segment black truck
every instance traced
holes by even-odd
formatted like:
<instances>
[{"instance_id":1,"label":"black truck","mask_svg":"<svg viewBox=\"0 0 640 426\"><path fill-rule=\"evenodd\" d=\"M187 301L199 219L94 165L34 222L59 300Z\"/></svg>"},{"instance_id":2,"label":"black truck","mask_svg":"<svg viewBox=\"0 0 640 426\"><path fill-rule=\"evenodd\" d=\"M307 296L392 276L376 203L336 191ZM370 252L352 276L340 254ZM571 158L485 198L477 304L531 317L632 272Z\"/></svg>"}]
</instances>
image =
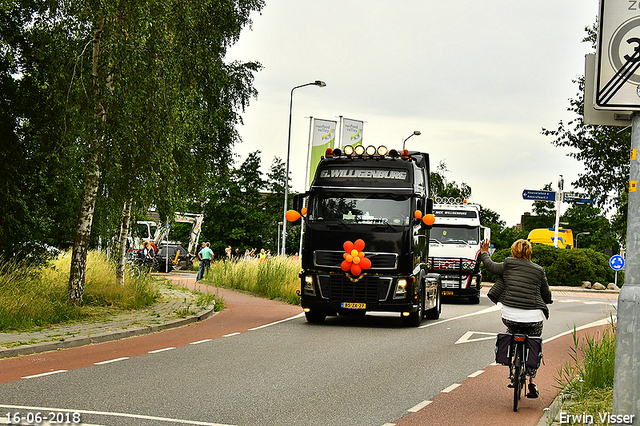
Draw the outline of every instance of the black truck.
<instances>
[{"instance_id":1,"label":"black truck","mask_svg":"<svg viewBox=\"0 0 640 426\"><path fill-rule=\"evenodd\" d=\"M441 308L439 274L428 274L429 229L435 219L432 214L433 202L429 197L429 157L427 153L389 150L385 147L355 147L347 146L342 149L328 149L324 158L320 162L309 191L294 197L294 210L288 220L305 221L301 258L301 303L308 322L315 323L323 322L327 316L341 314L363 314L369 311L399 312L404 326L418 326L424 318L438 319Z\"/></svg>"}]
</instances>

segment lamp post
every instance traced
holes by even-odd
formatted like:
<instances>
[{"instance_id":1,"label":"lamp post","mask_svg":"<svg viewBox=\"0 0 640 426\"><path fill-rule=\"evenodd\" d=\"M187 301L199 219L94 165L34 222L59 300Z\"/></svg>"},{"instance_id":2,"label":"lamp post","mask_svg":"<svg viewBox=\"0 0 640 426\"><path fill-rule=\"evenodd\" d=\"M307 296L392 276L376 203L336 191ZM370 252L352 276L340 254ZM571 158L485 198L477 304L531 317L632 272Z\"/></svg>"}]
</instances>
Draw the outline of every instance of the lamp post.
<instances>
[{"instance_id":1,"label":"lamp post","mask_svg":"<svg viewBox=\"0 0 640 426\"><path fill-rule=\"evenodd\" d=\"M294 90L303 87L313 85L320 87L325 87L326 85L325 81L316 80L316 81L293 87L291 91L290 98L289 118L288 137L287 151L286 168L286 173L284 185L284 206L282 228L282 245L280 254L284 256L286 252L286 223L287 225L286 215L288 204L288 188L289 172L290 154L291 138L292 116L292 110L293 94Z\"/></svg>"},{"instance_id":2,"label":"lamp post","mask_svg":"<svg viewBox=\"0 0 640 426\"><path fill-rule=\"evenodd\" d=\"M590 232L581 232L577 234L575 238L575 248L578 248L578 239L579 235L590 235Z\"/></svg>"},{"instance_id":3,"label":"lamp post","mask_svg":"<svg viewBox=\"0 0 640 426\"><path fill-rule=\"evenodd\" d=\"M417 130L415 131L403 141L403 151L405 148L405 144L407 140L413 136L416 136L421 135L421 132Z\"/></svg>"}]
</instances>

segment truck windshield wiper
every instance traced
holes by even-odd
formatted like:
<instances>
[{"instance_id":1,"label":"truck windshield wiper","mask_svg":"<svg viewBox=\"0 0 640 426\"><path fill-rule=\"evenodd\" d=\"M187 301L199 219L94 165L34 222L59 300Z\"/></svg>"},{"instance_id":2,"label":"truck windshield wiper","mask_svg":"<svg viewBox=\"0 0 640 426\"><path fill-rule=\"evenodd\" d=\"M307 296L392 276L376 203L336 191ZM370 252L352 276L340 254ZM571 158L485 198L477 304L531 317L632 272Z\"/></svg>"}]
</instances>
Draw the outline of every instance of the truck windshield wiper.
<instances>
[{"instance_id":1,"label":"truck windshield wiper","mask_svg":"<svg viewBox=\"0 0 640 426\"><path fill-rule=\"evenodd\" d=\"M434 238L430 238L429 242L432 243L430 242L434 242L441 245L444 244L438 240Z\"/></svg>"},{"instance_id":2,"label":"truck windshield wiper","mask_svg":"<svg viewBox=\"0 0 640 426\"><path fill-rule=\"evenodd\" d=\"M451 240L452 243L461 243L465 245L469 245L470 244L466 241L462 240Z\"/></svg>"}]
</instances>

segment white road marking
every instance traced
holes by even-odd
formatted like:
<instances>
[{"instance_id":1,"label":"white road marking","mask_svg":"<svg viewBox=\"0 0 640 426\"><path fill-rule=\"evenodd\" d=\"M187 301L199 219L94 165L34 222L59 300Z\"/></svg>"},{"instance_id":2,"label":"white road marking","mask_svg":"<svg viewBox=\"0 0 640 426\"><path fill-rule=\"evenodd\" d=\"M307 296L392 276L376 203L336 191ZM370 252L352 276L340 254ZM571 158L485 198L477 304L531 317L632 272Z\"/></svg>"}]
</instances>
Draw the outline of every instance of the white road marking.
<instances>
[{"instance_id":1,"label":"white road marking","mask_svg":"<svg viewBox=\"0 0 640 426\"><path fill-rule=\"evenodd\" d=\"M175 349L175 347L168 347L166 348L159 349L157 350L150 351L147 353L151 354L154 354L166 351L169 351Z\"/></svg>"},{"instance_id":2,"label":"white road marking","mask_svg":"<svg viewBox=\"0 0 640 426\"><path fill-rule=\"evenodd\" d=\"M409 409L408 411L413 413L417 412L431 403L433 401L427 400L426 400Z\"/></svg>"},{"instance_id":3,"label":"white road marking","mask_svg":"<svg viewBox=\"0 0 640 426\"><path fill-rule=\"evenodd\" d=\"M122 357L118 358L94 363L94 365L102 365L111 363L126 360L130 358L128 357Z\"/></svg>"},{"instance_id":4,"label":"white road marking","mask_svg":"<svg viewBox=\"0 0 640 426\"><path fill-rule=\"evenodd\" d=\"M484 370L479 370L473 373L468 376L469 378L473 378L478 376L483 373L484 373Z\"/></svg>"},{"instance_id":5,"label":"white road marking","mask_svg":"<svg viewBox=\"0 0 640 426\"><path fill-rule=\"evenodd\" d=\"M615 323L617 320L617 316L613 315L610 317L604 318L582 326L575 328L575 332L576 331L592 327ZM566 331L550 338L544 340L544 343L554 340L565 335L573 333L574 329Z\"/></svg>"},{"instance_id":6,"label":"white road marking","mask_svg":"<svg viewBox=\"0 0 640 426\"><path fill-rule=\"evenodd\" d=\"M195 345L211 341L214 339L205 339L203 340L192 342L191 341L190 345Z\"/></svg>"},{"instance_id":7,"label":"white road marking","mask_svg":"<svg viewBox=\"0 0 640 426\"><path fill-rule=\"evenodd\" d=\"M22 377L22 379L28 379L46 376L55 374L62 373L66 372L68 370L55 370L57 371L52 371L44 373L42 373L34 375L26 376Z\"/></svg>"},{"instance_id":8,"label":"white road marking","mask_svg":"<svg viewBox=\"0 0 640 426\"><path fill-rule=\"evenodd\" d=\"M301 313L292 317L288 318L278 321L260 326L253 328L249 329L249 331L259 330L260 329L274 325L275 325L301 317L305 314Z\"/></svg>"},{"instance_id":9,"label":"white road marking","mask_svg":"<svg viewBox=\"0 0 640 426\"><path fill-rule=\"evenodd\" d=\"M457 383L448 387L441 391L443 393L448 393L452 391L461 385Z\"/></svg>"},{"instance_id":10,"label":"white road marking","mask_svg":"<svg viewBox=\"0 0 640 426\"><path fill-rule=\"evenodd\" d=\"M497 311L501 309L501 305L498 304L488 308L475 312L443 320L421 326L418 328L424 328L445 323L451 321L472 316L493 312Z\"/></svg>"},{"instance_id":11,"label":"white road marking","mask_svg":"<svg viewBox=\"0 0 640 426\"><path fill-rule=\"evenodd\" d=\"M497 333L478 332L474 331L468 331L459 339L454 343L456 344L465 343L478 341L489 340L495 340ZM490 337L483 337L475 338L471 339L471 338L474 334L478 334L487 335Z\"/></svg>"},{"instance_id":12,"label":"white road marking","mask_svg":"<svg viewBox=\"0 0 640 426\"><path fill-rule=\"evenodd\" d=\"M18 410L30 411L34 412L38 411L45 412L43 411L52 412L65 412L85 414L98 415L110 417L118 417L139 419L160 421L178 424L185 424L207 426L235 426L232 425L189 420L150 416L124 413L83 410L78 410L61 408L39 407L4 405L0 404L0 407L9 409Z\"/></svg>"},{"instance_id":13,"label":"white road marking","mask_svg":"<svg viewBox=\"0 0 640 426\"><path fill-rule=\"evenodd\" d=\"M221 337L230 337L242 334L239 332L233 332L235 333L231 333L223 336Z\"/></svg>"}]
</instances>

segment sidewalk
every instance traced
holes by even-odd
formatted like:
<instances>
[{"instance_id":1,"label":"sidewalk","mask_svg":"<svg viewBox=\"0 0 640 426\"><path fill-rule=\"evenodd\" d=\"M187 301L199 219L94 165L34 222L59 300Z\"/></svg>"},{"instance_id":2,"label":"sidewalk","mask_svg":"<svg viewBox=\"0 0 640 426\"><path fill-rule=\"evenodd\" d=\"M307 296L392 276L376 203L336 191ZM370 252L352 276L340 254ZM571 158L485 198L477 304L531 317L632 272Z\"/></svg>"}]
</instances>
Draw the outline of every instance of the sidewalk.
<instances>
[{"instance_id":1,"label":"sidewalk","mask_svg":"<svg viewBox=\"0 0 640 426\"><path fill-rule=\"evenodd\" d=\"M200 307L196 305L197 295L192 292L179 289L171 289L163 285L159 285L158 289L161 295L158 302L145 309L135 311L117 315L102 321L82 321L66 324L49 326L40 330L26 333L14 332L0 333L0 359L22 355L26 355L116 340L128 337L152 333L182 326L208 318L215 314L214 306ZM182 274L187 281L196 278L194 274ZM171 279L172 277L166 274L159 274L163 278Z\"/></svg>"}]
</instances>

